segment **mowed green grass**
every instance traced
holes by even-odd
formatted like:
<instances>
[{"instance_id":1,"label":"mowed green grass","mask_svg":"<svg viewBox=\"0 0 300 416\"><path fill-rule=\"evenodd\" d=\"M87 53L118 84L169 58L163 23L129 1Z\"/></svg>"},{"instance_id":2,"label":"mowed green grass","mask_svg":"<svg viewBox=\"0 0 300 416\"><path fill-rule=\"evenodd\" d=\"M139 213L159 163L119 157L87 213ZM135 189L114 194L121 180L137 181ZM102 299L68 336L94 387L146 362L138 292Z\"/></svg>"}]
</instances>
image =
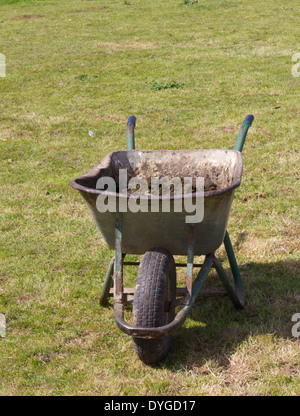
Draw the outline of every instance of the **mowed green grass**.
<instances>
[{"instance_id":1,"label":"mowed green grass","mask_svg":"<svg viewBox=\"0 0 300 416\"><path fill-rule=\"evenodd\" d=\"M6 56L6 78L0 78L1 226L0 312L7 318L6 338L0 338L0 395L299 395L299 339L292 336L292 315L300 312L299 243L299 101L300 77L292 77L292 56L299 51L299 0L200 0L196 3L181 0L151 1L136 0L8 1L0 0L0 52ZM246 294L246 308L237 312L227 298L201 299L181 329L176 332L167 358L156 366L146 366L135 356L130 338L118 330L114 322L112 303L106 308L99 306L99 296L112 252L101 238L80 195L67 183L89 169L110 151L126 148L126 122L129 115L137 116L136 147L142 149L233 148L243 118L250 112L256 117L243 150L244 166L242 185L236 192L228 226L243 278ZM126 274L126 284L132 287L136 270L132 268ZM179 270L179 280L184 278L184 270ZM225 259L222 247L217 254ZM97 137L88 136L89 128Z\"/></svg>"}]
</instances>

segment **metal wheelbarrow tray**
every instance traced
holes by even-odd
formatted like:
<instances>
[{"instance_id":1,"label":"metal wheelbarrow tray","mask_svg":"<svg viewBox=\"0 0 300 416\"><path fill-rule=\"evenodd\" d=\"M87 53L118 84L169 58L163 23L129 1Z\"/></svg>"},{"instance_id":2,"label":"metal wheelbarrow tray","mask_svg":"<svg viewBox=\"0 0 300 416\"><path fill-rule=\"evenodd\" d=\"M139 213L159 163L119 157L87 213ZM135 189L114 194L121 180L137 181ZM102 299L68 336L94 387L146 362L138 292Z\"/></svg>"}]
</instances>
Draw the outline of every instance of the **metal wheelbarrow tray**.
<instances>
[{"instance_id":1,"label":"metal wheelbarrow tray","mask_svg":"<svg viewBox=\"0 0 300 416\"><path fill-rule=\"evenodd\" d=\"M247 132L255 117L248 115L240 130L236 145L234 150L222 149L163 151L135 150L134 135L135 117L129 117L127 127L127 151L117 151L109 153L95 166L80 177L70 182L71 186L80 191L97 226L106 243L115 251L115 255L110 262L100 300L101 305L105 305L110 295L114 296L114 310L116 323L121 330L133 337L135 351L141 360L147 363L153 363L164 358L169 349L171 333L183 324L193 305L211 268L215 268L226 290L236 308L244 308L244 293L240 274L226 227L235 189L240 185L243 166L241 153ZM186 223L187 211L175 212L174 205L180 196L170 194L170 212L163 212L162 207L164 196L147 194L140 196L147 208L145 212L122 212L121 206L128 203L129 194L118 189L120 169L126 172L127 181L133 178L145 178L148 183L152 177L179 178L192 177L193 184L198 176L204 178L204 210L202 222ZM139 265L135 289L123 288L123 268L127 265ZM233 286L221 264L213 253L224 243L234 280ZM112 212L98 212L97 199L99 195L115 198L116 209ZM176 288L176 267L187 266L186 288ZM98 179L113 178L116 184L114 192L97 188ZM124 321L124 306L126 302L133 303L133 319L131 325ZM145 254L140 262L125 262L125 254ZM173 255L187 255L187 264L175 264ZM205 255L205 262L200 265L194 265L194 255ZM193 201L198 194L194 188L191 193L185 196ZM151 202L157 199L157 212L151 212ZM193 267L201 267L198 276L193 280ZM176 315L175 307L182 307Z\"/></svg>"}]
</instances>

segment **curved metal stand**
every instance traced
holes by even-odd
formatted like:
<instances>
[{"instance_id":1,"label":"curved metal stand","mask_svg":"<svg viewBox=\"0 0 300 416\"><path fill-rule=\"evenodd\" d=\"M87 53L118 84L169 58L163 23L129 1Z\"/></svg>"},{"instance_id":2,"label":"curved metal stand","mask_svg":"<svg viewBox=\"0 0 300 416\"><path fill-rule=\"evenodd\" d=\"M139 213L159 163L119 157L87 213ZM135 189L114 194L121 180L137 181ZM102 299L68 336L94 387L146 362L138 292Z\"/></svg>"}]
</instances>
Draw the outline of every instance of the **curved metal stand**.
<instances>
[{"instance_id":1,"label":"curved metal stand","mask_svg":"<svg viewBox=\"0 0 300 416\"><path fill-rule=\"evenodd\" d=\"M127 299L126 296L134 294L134 289L123 289L123 266L127 264L124 260L125 255L121 253L122 241L122 228L121 219L116 220L116 254L111 260L106 276L105 281L100 300L101 305L106 305L109 296L114 296L114 314L117 325L122 331L131 336L145 338L152 338L169 335L177 329L183 324L201 291L204 282L212 268L215 268L225 289L233 304L238 309L244 308L244 292L241 278L228 232L225 233L224 243L234 280L234 287L231 283L228 276L221 263L213 253L206 255L204 263L197 266L201 266L199 273L192 283L193 255L193 238L194 227L190 226L190 238L188 250L187 273L186 288L184 292L185 296L176 300L176 306L183 305L173 321L167 325L153 328L149 328L135 327L127 323L124 319L124 303ZM139 265L139 262L130 262L129 265ZM114 290L110 289L114 279Z\"/></svg>"}]
</instances>

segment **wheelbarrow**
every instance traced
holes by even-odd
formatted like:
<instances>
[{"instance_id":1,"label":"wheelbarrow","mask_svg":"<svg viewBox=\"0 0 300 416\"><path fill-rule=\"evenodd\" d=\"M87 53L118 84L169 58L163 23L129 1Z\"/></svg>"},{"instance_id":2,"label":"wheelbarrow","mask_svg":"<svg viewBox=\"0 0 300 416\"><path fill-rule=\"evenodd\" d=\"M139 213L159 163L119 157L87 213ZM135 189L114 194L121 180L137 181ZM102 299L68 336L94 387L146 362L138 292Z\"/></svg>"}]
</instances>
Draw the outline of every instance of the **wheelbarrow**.
<instances>
[{"instance_id":1,"label":"wheelbarrow","mask_svg":"<svg viewBox=\"0 0 300 416\"><path fill-rule=\"evenodd\" d=\"M99 163L77 179L70 181L70 185L81 193L96 224L105 241L115 252L107 271L99 303L104 307L108 302L109 295L114 297L114 316L118 328L133 338L133 346L139 358L149 365L165 358L170 346L171 334L180 327L188 316L199 294L205 293L203 284L211 269L215 269L224 287L216 290L212 294L228 295L236 309L244 308L244 292L241 277L229 235L226 229L230 210L235 190L240 184L243 166L241 153L248 130L255 118L249 114L242 124L234 149L170 150L149 151L135 150L135 141L134 132L136 120L134 116L129 117L127 125L127 151L117 151L109 153ZM121 170L127 174L129 178L140 177L148 178L165 176L186 177L205 177L203 195L204 212L202 221L192 223L186 221L187 212L174 210L176 195L169 195L171 201L169 213L161 209L164 196L159 194L154 195L150 194L144 196L147 205L156 200L158 209L132 212L123 208L132 196L118 187L118 174ZM123 288L123 266L138 266L135 288ZM233 283L214 253L224 243L233 277ZM113 197L115 210L100 210L96 199ZM186 278L185 287L177 287L176 278L176 267L186 267ZM104 178L112 178L117 186L111 191L107 186L100 189L97 185ZM124 318L124 307L126 303L132 304L132 324L128 323ZM126 261L126 254L144 255L140 261ZM187 255L187 263L175 263L174 255ZM194 256L205 256L203 264L194 264ZM193 190L186 198L195 198L198 190ZM193 268L200 268L197 276L193 280ZM205 294L211 294L207 288Z\"/></svg>"}]
</instances>

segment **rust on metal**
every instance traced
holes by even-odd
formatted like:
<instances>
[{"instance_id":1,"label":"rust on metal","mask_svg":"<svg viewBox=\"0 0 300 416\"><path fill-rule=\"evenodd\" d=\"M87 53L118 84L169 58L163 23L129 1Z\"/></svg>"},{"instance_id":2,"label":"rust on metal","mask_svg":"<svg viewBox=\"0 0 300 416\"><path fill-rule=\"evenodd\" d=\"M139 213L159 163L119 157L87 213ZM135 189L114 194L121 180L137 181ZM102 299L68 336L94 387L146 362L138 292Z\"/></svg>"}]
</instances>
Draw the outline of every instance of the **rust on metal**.
<instances>
[{"instance_id":1,"label":"rust on metal","mask_svg":"<svg viewBox=\"0 0 300 416\"><path fill-rule=\"evenodd\" d=\"M189 235L188 248L187 265L187 269L186 284L187 290L191 297L192 293L193 272L193 265L194 251L195 231L194 226L193 224L189 226Z\"/></svg>"},{"instance_id":2,"label":"rust on metal","mask_svg":"<svg viewBox=\"0 0 300 416\"><path fill-rule=\"evenodd\" d=\"M123 269L122 242L122 225L121 220L119 217L116 221L115 234L115 246L116 250L115 259L115 263L114 284L114 288L115 302L122 302L123 300Z\"/></svg>"},{"instance_id":3,"label":"rust on metal","mask_svg":"<svg viewBox=\"0 0 300 416\"><path fill-rule=\"evenodd\" d=\"M127 266L139 266L140 264L140 262L132 261L127 261L122 263L124 264L122 265ZM188 264L186 263L175 263L175 266L178 267L187 267ZM198 264L193 264L193 267L202 267L203 263L196 263Z\"/></svg>"}]
</instances>

